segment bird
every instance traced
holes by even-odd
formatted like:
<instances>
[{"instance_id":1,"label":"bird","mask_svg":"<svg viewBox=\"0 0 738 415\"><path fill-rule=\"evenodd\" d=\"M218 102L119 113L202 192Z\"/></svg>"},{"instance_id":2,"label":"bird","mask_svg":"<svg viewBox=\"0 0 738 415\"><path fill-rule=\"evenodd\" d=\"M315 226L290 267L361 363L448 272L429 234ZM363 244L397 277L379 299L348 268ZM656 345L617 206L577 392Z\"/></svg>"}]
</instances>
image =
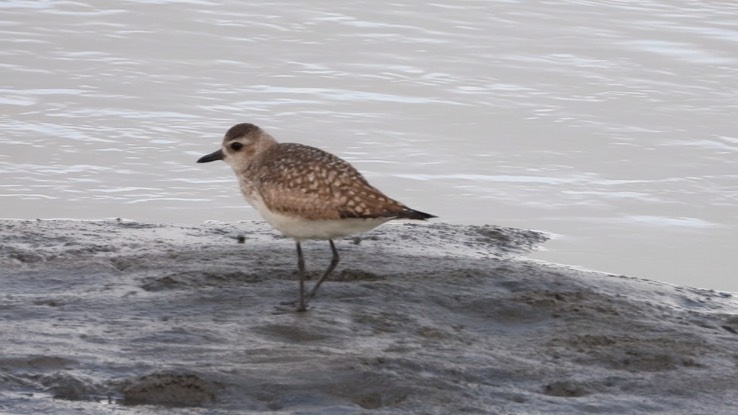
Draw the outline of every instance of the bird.
<instances>
[{"instance_id":1,"label":"bird","mask_svg":"<svg viewBox=\"0 0 738 415\"><path fill-rule=\"evenodd\" d=\"M296 245L299 285L299 295L297 301L284 304L297 304L297 312L306 312L308 301L315 297L320 286L337 266L340 258L333 239L368 231L382 224L394 219L426 220L437 216L412 209L387 196L370 184L359 171L346 161L328 152L312 146L296 143L281 143L263 129L251 123L239 123L228 129L223 138L221 148L198 159L197 164L222 160L230 166L236 175L241 192L249 204L256 209L264 220L285 236L294 240ZM332 253L331 263L306 296L305 288L305 266L301 243L307 240L328 240Z\"/></svg>"}]
</instances>

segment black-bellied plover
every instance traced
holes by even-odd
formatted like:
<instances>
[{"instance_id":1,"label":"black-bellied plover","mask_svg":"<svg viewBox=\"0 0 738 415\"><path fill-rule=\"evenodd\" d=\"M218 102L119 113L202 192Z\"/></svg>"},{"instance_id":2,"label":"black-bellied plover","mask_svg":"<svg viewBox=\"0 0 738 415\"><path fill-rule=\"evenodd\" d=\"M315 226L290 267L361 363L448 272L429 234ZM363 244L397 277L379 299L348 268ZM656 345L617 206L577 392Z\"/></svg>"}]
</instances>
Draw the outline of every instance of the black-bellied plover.
<instances>
[{"instance_id":1,"label":"black-bellied plover","mask_svg":"<svg viewBox=\"0 0 738 415\"><path fill-rule=\"evenodd\" d=\"M231 127L225 135L220 149L199 159L199 164L223 159L233 169L237 177L241 191L247 200L269 224L286 236L295 239L298 260L299 288L297 311L305 311L307 302L316 295L318 288L339 263L339 257L333 239L367 231L393 219L408 219L425 220L435 216L409 208L403 204L388 197L368 183L366 179L349 163L327 152L310 146L293 143L279 143L269 134L254 124L242 123ZM329 266L316 283L306 299L305 292L305 268L301 245L303 240L328 240L332 251L332 259Z\"/></svg>"}]
</instances>

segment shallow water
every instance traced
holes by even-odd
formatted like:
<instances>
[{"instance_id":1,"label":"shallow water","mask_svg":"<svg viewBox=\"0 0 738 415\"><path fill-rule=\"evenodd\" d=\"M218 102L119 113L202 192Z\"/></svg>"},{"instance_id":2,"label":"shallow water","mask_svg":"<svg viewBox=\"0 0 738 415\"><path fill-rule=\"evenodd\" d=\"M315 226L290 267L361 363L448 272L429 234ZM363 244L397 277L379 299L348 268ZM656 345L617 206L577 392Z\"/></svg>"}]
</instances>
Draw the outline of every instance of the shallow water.
<instances>
[{"instance_id":1,"label":"shallow water","mask_svg":"<svg viewBox=\"0 0 738 415\"><path fill-rule=\"evenodd\" d=\"M297 141L322 147L353 162L376 186L413 207L439 215L446 222L472 224L488 223L544 230L558 235L537 258L611 272L694 286L738 291L736 247L738 240L738 134L733 119L738 103L738 4L730 2L650 1L634 4L611 1L514 2L466 1L450 5L415 2L268 2L255 5L238 1L122 1L106 7L67 1L7 1L0 4L0 176L1 218L89 218L122 217L147 221L199 223L205 220L258 219L256 212L244 204L226 165L195 165L196 158L216 149L225 130L235 122L255 122L285 141Z\"/></svg>"}]
</instances>

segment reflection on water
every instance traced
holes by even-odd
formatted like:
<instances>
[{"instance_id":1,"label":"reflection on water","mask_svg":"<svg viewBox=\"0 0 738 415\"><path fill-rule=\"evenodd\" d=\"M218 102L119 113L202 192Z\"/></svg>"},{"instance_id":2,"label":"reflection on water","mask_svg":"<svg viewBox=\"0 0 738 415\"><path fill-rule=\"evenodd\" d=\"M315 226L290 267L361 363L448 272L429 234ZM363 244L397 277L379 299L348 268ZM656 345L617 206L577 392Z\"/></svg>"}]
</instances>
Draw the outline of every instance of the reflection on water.
<instances>
[{"instance_id":1,"label":"reflection on water","mask_svg":"<svg viewBox=\"0 0 738 415\"><path fill-rule=\"evenodd\" d=\"M281 139L320 146L355 163L378 187L412 206L456 223L490 223L547 230L558 236L538 258L677 283L738 291L732 247L738 242L738 139L733 118L738 102L738 76L736 51L738 5L731 2L655 1L643 3L568 1L534 3L467 1L451 5L410 2L269 2L256 5L233 1L197 1L121 2L105 6L65 1L8 1L0 3L0 108L0 217L124 217L148 221L193 222L258 218L242 201L228 167L204 168L193 161L216 148L224 131L232 124L247 121L259 124Z\"/></svg>"}]
</instances>

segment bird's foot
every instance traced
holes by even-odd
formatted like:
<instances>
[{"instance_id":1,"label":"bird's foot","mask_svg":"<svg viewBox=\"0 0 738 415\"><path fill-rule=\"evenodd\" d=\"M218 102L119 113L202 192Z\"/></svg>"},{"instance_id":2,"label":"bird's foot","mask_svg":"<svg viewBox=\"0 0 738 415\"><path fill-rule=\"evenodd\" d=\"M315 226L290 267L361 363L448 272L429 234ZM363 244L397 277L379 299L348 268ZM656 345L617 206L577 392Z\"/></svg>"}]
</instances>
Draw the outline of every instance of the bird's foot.
<instances>
[{"instance_id":1,"label":"bird's foot","mask_svg":"<svg viewBox=\"0 0 738 415\"><path fill-rule=\"evenodd\" d=\"M299 298L295 300L289 301L283 301L278 304L281 306L296 306L296 310L295 311L299 312L303 312L307 311L307 302L302 301L301 302Z\"/></svg>"}]
</instances>

